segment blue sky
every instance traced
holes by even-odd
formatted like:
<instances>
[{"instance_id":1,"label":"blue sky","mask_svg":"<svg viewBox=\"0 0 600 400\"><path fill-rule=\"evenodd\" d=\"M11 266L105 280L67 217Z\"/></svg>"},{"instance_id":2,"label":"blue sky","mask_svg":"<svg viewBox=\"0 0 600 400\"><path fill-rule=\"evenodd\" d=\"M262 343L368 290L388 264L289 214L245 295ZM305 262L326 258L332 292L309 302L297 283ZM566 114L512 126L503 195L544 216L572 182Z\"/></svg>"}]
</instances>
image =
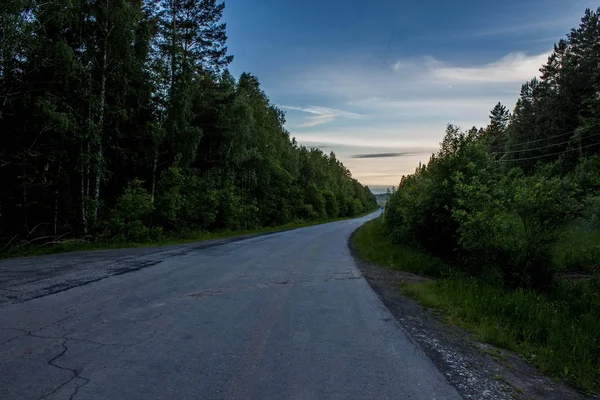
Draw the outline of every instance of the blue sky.
<instances>
[{"instance_id":1,"label":"blue sky","mask_svg":"<svg viewBox=\"0 0 600 400\"><path fill-rule=\"evenodd\" d=\"M521 84L534 77L552 49L552 45L578 24L586 8L595 8L599 3L589 0L505 0L501 2L466 0L393 1L389 0L309 0L299 1L271 0L226 0L225 21L228 25L228 46L235 59L230 69L235 76L247 71L257 76L271 101L286 112L288 130L300 143L333 151L362 183L379 190L397 184L403 174L412 173L420 161L426 162L441 140L448 122L466 128L487 125L489 112L498 101L513 109ZM406 153L397 157L355 158L354 154Z\"/></svg>"}]
</instances>

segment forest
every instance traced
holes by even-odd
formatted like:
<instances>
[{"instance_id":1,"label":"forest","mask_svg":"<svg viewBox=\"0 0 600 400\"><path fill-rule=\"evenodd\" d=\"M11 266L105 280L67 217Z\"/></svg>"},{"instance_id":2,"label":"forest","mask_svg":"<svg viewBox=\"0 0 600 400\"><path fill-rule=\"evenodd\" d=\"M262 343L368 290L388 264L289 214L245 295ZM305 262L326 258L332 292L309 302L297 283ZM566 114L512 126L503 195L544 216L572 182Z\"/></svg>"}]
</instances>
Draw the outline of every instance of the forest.
<instances>
[{"instance_id":1,"label":"forest","mask_svg":"<svg viewBox=\"0 0 600 400\"><path fill-rule=\"evenodd\" d=\"M227 69L234 57L228 53L226 26L221 20L225 4L214 0L58 0L47 2L34 0L2 0L0 27L0 250L74 241L105 241L142 242L185 232L247 229L354 216L377 208L376 199L367 187L363 187L334 155L299 145L284 128L285 116L262 91L258 78L246 72L236 79Z\"/></svg>"},{"instance_id":2,"label":"forest","mask_svg":"<svg viewBox=\"0 0 600 400\"><path fill-rule=\"evenodd\" d=\"M408 288L407 292L425 302L443 309L493 343L519 351L541 368L582 388L596 391L600 390L600 345L597 340L600 322L600 12L587 9L580 24L554 45L554 50L540 70L540 76L523 84L518 100L512 110L499 103L492 109L488 127L465 130L449 124L439 149L426 164L420 165L412 175L404 176L387 203L380 229L391 238L395 249L405 248L405 255L416 250L431 256L430 269L423 263L408 268L440 278L435 284Z\"/></svg>"}]
</instances>

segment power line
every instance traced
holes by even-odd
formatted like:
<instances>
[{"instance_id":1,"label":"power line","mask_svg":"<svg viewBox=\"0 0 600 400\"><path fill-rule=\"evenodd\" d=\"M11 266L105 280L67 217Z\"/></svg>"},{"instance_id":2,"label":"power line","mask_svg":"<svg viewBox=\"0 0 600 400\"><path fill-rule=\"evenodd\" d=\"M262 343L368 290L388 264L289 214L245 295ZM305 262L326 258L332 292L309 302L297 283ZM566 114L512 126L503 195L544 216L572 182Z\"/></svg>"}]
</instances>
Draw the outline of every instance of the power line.
<instances>
[{"instance_id":1,"label":"power line","mask_svg":"<svg viewBox=\"0 0 600 400\"><path fill-rule=\"evenodd\" d=\"M571 131L552 136L551 136L544 138L530 141L522 143L514 144L505 147L509 148L520 147L518 146L541 142L552 139L557 138L571 134L575 134L576 130L572 130L574 131Z\"/></svg>"},{"instance_id":2,"label":"power line","mask_svg":"<svg viewBox=\"0 0 600 400\"><path fill-rule=\"evenodd\" d=\"M508 149L525 145L533 143L543 142L544 141L549 140L571 134L575 133L579 128L574 129L574 130L555 135L540 139L530 141L506 146ZM600 125L600 122L595 123L590 125L587 125L586 128L594 127Z\"/></svg>"},{"instance_id":3,"label":"power line","mask_svg":"<svg viewBox=\"0 0 600 400\"><path fill-rule=\"evenodd\" d=\"M570 140L563 142L549 145L535 148L530 148L519 150L510 151L502 152L493 152L492 154L496 155L500 155L511 154L529 151L534 151L553 147L571 143L573 142L573 140ZM600 135L600 131L598 133L584 137L580 138L575 139L577 140L582 140L586 139Z\"/></svg>"},{"instance_id":4,"label":"power line","mask_svg":"<svg viewBox=\"0 0 600 400\"><path fill-rule=\"evenodd\" d=\"M590 147L595 146L600 144L600 142L596 143L595 143L578 148L571 149L560 152L553 153L544 155L524 158L517 159L501 160L497 160L497 162L514 162L530 160L536 159L553 156L565 154L570 152L582 150Z\"/></svg>"}]
</instances>

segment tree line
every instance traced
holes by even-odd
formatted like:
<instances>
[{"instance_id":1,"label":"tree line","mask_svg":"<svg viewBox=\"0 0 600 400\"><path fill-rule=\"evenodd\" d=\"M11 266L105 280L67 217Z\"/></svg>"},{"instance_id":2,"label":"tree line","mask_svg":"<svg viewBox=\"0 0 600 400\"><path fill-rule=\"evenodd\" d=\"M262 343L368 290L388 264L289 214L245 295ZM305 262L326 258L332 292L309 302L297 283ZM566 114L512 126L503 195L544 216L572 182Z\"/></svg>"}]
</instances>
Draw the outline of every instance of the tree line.
<instances>
[{"instance_id":1,"label":"tree line","mask_svg":"<svg viewBox=\"0 0 600 400\"><path fill-rule=\"evenodd\" d=\"M0 26L0 244L40 243L48 238L106 238L139 241L174 232L222 229L244 229L285 224L294 221L353 216L377 207L373 194L356 180L334 155L299 145L284 128L285 114L270 102L256 77L246 73L235 79L227 69L232 60L226 46L226 25L221 21L225 4L214 0L55 0L48 2L33 0L3 0Z\"/></svg>"},{"instance_id":2,"label":"tree line","mask_svg":"<svg viewBox=\"0 0 600 400\"><path fill-rule=\"evenodd\" d=\"M557 245L565 237L567 230L580 229L583 237L599 237L600 224L600 11L587 9L580 24L556 44L546 64L540 68L541 76L523 84L519 98L512 112L499 102L492 110L488 127L464 131L450 124L439 149L425 165L420 165L412 175L404 176L387 204L384 216L384 227L396 242L410 243L451 262L461 274L488 278L508 286L547 291L553 287L556 272L575 269L598 273L600 253L597 243L592 243L578 254L571 254L569 263L557 253Z\"/></svg>"}]
</instances>

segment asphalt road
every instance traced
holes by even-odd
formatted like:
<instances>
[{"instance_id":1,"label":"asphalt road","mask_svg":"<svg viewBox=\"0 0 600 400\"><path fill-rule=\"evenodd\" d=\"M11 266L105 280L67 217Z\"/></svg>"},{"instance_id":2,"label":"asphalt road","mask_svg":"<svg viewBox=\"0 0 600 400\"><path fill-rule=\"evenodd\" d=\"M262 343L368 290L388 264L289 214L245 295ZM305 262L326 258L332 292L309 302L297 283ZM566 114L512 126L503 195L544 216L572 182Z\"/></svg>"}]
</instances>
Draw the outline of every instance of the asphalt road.
<instances>
[{"instance_id":1,"label":"asphalt road","mask_svg":"<svg viewBox=\"0 0 600 400\"><path fill-rule=\"evenodd\" d=\"M0 399L262 399L460 399L457 392L399 326L359 272L346 244L350 234L372 216L246 239L148 249L123 249L5 260L0 263Z\"/></svg>"}]
</instances>

